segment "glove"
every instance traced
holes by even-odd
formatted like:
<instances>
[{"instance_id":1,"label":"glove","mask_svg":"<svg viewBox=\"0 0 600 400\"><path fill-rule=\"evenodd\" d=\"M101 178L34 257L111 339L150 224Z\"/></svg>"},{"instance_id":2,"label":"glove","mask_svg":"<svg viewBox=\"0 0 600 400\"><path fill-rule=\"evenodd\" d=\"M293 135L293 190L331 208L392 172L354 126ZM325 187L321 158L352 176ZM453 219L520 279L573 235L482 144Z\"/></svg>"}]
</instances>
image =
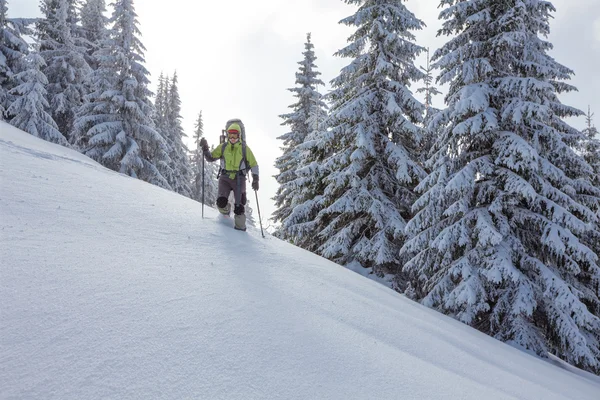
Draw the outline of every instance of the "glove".
<instances>
[{"instance_id":1,"label":"glove","mask_svg":"<svg viewBox=\"0 0 600 400\"><path fill-rule=\"evenodd\" d=\"M204 151L208 151L208 144L205 138L202 138L200 141L200 145L203 150Z\"/></svg>"},{"instance_id":2,"label":"glove","mask_svg":"<svg viewBox=\"0 0 600 400\"><path fill-rule=\"evenodd\" d=\"M253 175L252 188L252 189L256 191L259 189L259 176L255 174Z\"/></svg>"}]
</instances>

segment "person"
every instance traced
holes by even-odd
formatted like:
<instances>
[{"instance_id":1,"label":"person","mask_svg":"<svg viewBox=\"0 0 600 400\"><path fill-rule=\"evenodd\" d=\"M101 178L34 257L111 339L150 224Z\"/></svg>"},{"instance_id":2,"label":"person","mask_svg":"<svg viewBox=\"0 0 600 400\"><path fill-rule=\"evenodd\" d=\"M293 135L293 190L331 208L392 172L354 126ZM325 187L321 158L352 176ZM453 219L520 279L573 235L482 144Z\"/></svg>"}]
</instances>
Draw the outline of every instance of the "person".
<instances>
[{"instance_id":1,"label":"person","mask_svg":"<svg viewBox=\"0 0 600 400\"><path fill-rule=\"evenodd\" d=\"M232 120L233 122L228 121L226 131L227 137L227 141L218 145L212 152L209 149L206 139L202 138L200 144L203 150L203 154L205 159L210 162L221 160L221 167L218 185L218 196L216 202L218 210L224 215L230 215L230 205L228 201L229 195L233 190L235 200L234 211L234 229L245 231L246 227L245 205L247 201L246 190L246 174L249 169L252 174L252 189L256 191L259 189L259 171L257 162L253 153L249 147L242 143L242 125L240 120ZM244 158L244 146L245 148L245 161Z\"/></svg>"}]
</instances>

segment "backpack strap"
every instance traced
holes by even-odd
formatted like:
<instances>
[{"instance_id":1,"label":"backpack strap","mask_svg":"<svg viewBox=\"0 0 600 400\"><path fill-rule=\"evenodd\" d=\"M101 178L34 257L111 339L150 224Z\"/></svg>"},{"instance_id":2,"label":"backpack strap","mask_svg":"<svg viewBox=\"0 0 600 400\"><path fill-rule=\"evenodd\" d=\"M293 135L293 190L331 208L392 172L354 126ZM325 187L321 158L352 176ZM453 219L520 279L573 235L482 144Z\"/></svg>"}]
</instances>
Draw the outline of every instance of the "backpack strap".
<instances>
[{"instance_id":1,"label":"backpack strap","mask_svg":"<svg viewBox=\"0 0 600 400\"><path fill-rule=\"evenodd\" d=\"M221 174L225 171L225 165L226 167L224 155L225 154L225 150L227 146L228 143L229 142L225 141L222 146L221 151L220 164L220 168L217 175L217 179L219 178Z\"/></svg>"},{"instance_id":2,"label":"backpack strap","mask_svg":"<svg viewBox=\"0 0 600 400\"><path fill-rule=\"evenodd\" d=\"M242 171L244 171L244 173L249 169L246 154L246 144L244 140L242 143L242 159L240 163L239 170ZM242 164L243 164L245 168L242 170Z\"/></svg>"}]
</instances>

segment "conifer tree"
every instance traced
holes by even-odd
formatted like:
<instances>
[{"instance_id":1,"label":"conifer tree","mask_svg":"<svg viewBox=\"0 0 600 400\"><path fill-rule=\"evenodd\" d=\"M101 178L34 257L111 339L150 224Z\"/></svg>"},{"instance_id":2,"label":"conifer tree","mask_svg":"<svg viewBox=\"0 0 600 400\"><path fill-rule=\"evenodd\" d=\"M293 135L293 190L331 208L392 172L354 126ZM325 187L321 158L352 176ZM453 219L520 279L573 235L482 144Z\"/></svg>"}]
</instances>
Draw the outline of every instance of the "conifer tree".
<instances>
[{"instance_id":1,"label":"conifer tree","mask_svg":"<svg viewBox=\"0 0 600 400\"><path fill-rule=\"evenodd\" d=\"M588 111L585 116L586 124L586 128L582 131L583 137L579 149L582 153L583 157L590 166L593 172L590 179L597 189L600 189L600 135L593 123L593 113L588 105ZM597 219L595 229L590 232L585 241L595 252L600 259L600 199L597 197L588 196L584 194L581 198L583 203L596 212ZM600 285L599 281L596 285Z\"/></svg>"},{"instance_id":2,"label":"conifer tree","mask_svg":"<svg viewBox=\"0 0 600 400\"><path fill-rule=\"evenodd\" d=\"M42 16L36 23L36 36L40 52L54 49L54 45L59 42L60 38L59 32L56 28L57 24L57 15L60 4L60 0L41 0L39 5Z\"/></svg>"},{"instance_id":3,"label":"conifer tree","mask_svg":"<svg viewBox=\"0 0 600 400\"><path fill-rule=\"evenodd\" d=\"M188 197L192 197L192 190L190 183L193 178L193 172L190 165L187 148L183 142L184 133L181 124L181 103L178 90L178 80L176 72L171 79L161 73L158 82L158 87L155 104L154 122L158 132L160 133L167 144L169 157L171 161L168 165L162 165L160 171L174 191Z\"/></svg>"},{"instance_id":4,"label":"conifer tree","mask_svg":"<svg viewBox=\"0 0 600 400\"><path fill-rule=\"evenodd\" d=\"M101 44L105 41L108 35L108 18L105 16L106 8L105 0L86 0L81 8L81 33L84 40L85 38L86 56L86 60L92 69L96 70L98 66L92 54L99 49Z\"/></svg>"},{"instance_id":5,"label":"conifer tree","mask_svg":"<svg viewBox=\"0 0 600 400\"><path fill-rule=\"evenodd\" d=\"M193 172L189 163L188 152L189 151L183 141L183 137L188 137L185 134L181 125L181 104L178 87L178 79L176 71L169 82L167 79L165 105L165 126L162 127L161 132L167 143L169 148L169 157L171 161L170 169L173 173L168 176L167 180L174 191L187 197L191 197L192 191L190 184L193 176Z\"/></svg>"},{"instance_id":6,"label":"conifer tree","mask_svg":"<svg viewBox=\"0 0 600 400\"><path fill-rule=\"evenodd\" d=\"M425 107L426 111L430 109L433 105L433 96L441 94L441 92L434 86L433 81L433 73L434 69L431 63L430 54L430 50L428 47L426 50L426 67L421 66L420 68L425 74L423 79L425 86L417 89L417 93L424 93L425 101Z\"/></svg>"},{"instance_id":7,"label":"conifer tree","mask_svg":"<svg viewBox=\"0 0 600 400\"><path fill-rule=\"evenodd\" d=\"M193 138L196 146L191 156L191 163L194 174L192 199L202 203L202 192L204 189L204 204L213 205L216 203L218 188L216 176L218 165L204 161L202 149L200 145L200 141L204 136L204 129L202 111L200 111L195 125L195 129ZM203 183L203 170L204 172L204 188L202 187Z\"/></svg>"},{"instance_id":8,"label":"conifer tree","mask_svg":"<svg viewBox=\"0 0 600 400\"><path fill-rule=\"evenodd\" d=\"M42 71L45 63L43 58L36 52L32 52L26 57L28 62L26 69L18 74L16 78L22 83L9 91L15 98L8 110L8 114L13 116L9 123L20 129L44 140L63 145L68 146L67 140L58 129L56 124L49 113L46 112L48 105L45 88L47 84L47 80Z\"/></svg>"},{"instance_id":9,"label":"conifer tree","mask_svg":"<svg viewBox=\"0 0 600 400\"><path fill-rule=\"evenodd\" d=\"M583 131L584 139L582 147L584 158L592 168L593 171L592 180L596 187L600 189L600 134L593 123L593 117L594 115L591 111L590 107L588 105L588 111L585 116L586 122L586 127Z\"/></svg>"},{"instance_id":10,"label":"conifer tree","mask_svg":"<svg viewBox=\"0 0 600 400\"><path fill-rule=\"evenodd\" d=\"M155 128L151 117L155 111L150 100L152 94L148 87L149 81L148 77L149 73L143 65L144 61L143 53L145 49L139 38L140 32L132 0L116 0L110 22L112 26L109 37L94 54L99 66L91 75L92 90L85 104L80 108L75 125L75 136L73 141L83 153L111 169L165 188L172 189L158 169L170 163L167 144Z\"/></svg>"},{"instance_id":11,"label":"conifer tree","mask_svg":"<svg viewBox=\"0 0 600 400\"><path fill-rule=\"evenodd\" d=\"M420 148L420 156L419 158L422 164L425 164L431 149L439 134L434 128L429 126L433 120L435 116L440 110L433 106L433 97L442 93L434 86L433 79L433 73L434 69L431 65L429 47L426 52L427 56L426 61L426 67L421 66L420 68L425 74L424 82L426 86L417 89L417 93L423 93L425 100L425 115L423 123L425 130L424 139Z\"/></svg>"},{"instance_id":12,"label":"conifer tree","mask_svg":"<svg viewBox=\"0 0 600 400\"><path fill-rule=\"evenodd\" d=\"M598 298L598 257L583 241L595 220L594 212L577 200L582 196L597 197L599 192L589 183L591 168L567 143L580 134L563 121L565 117L581 115L580 111L560 103L557 95L575 89L565 82L574 73L548 55L552 45L542 38L550 32L549 19L555 9L550 2L538 0L442 0L440 18L445 20L440 33L454 37L433 55L434 66L442 71L438 83L449 84L447 107L434 119L443 132L427 165L433 171L417 188L422 194L414 207L417 213L406 228L411 238L403 247L402 256L412 256L403 269L411 276L407 294L428 306L436 308L501 340L544 356L550 352L577 366L598 372L600 367L600 302Z\"/></svg>"},{"instance_id":13,"label":"conifer tree","mask_svg":"<svg viewBox=\"0 0 600 400\"><path fill-rule=\"evenodd\" d=\"M412 81L422 80L425 76L414 64L416 56L426 49L415 44L414 30L420 29L425 25L412 14L400 0L345 0L349 4L360 6L355 14L340 22L357 28L349 39L350 44L335 54L352 60L332 82L334 89L330 95L333 101L330 119L331 133L327 135L323 146L332 150L332 154L321 166L332 172L325 180L322 202L326 207L317 214L318 236L325 241L318 250L321 255L343 265L353 262L371 270L378 275L397 271L399 267L398 251L403 242L405 224L410 217L410 211L414 198L412 190L426 174L418 163L416 151L422 138L422 131L418 124L422 123L423 104L416 100L409 88Z\"/></svg>"},{"instance_id":14,"label":"conifer tree","mask_svg":"<svg viewBox=\"0 0 600 400\"><path fill-rule=\"evenodd\" d=\"M83 103L87 91L84 83L87 76L91 71L90 67L84 57L85 48L79 46L73 30L76 25L76 19L73 0L42 0L41 8L45 16L38 24L38 37L40 44L40 53L45 60L46 66L43 72L48 79L47 92L51 115L56 122L59 129L68 139L71 135L76 112Z\"/></svg>"},{"instance_id":15,"label":"conifer tree","mask_svg":"<svg viewBox=\"0 0 600 400\"><path fill-rule=\"evenodd\" d=\"M36 19L36 33L41 51L56 49L56 43L60 44L63 36L61 31L62 27L61 24L66 24L71 35L71 38L77 41L79 38L79 31L77 11L79 0L40 0L40 11L44 17ZM59 13L61 8L66 12L65 21L59 21L60 16Z\"/></svg>"},{"instance_id":16,"label":"conifer tree","mask_svg":"<svg viewBox=\"0 0 600 400\"><path fill-rule=\"evenodd\" d=\"M319 103L314 103L308 121L310 132L302 144L297 146L298 156L298 164L295 174L295 178L287 184L291 189L292 197L290 205L291 213L282 223L275 235L286 239L298 246L315 253L324 241L315 236L317 225L316 218L318 214L325 206L323 193L326 186L325 180L332 172L323 166L323 162L332 155L331 149L325 144L329 135L327 121L327 110Z\"/></svg>"},{"instance_id":17,"label":"conifer tree","mask_svg":"<svg viewBox=\"0 0 600 400\"><path fill-rule=\"evenodd\" d=\"M170 79L168 75L164 76L161 71L158 82L158 87L154 105L153 121L156 131L160 134L166 145L166 153L170 155L174 146L173 142L171 138L172 132L168 122L169 110L169 103ZM169 162L165 162L157 164L160 173L164 177L171 187L176 178L176 172L173 160L169 156Z\"/></svg>"},{"instance_id":18,"label":"conifer tree","mask_svg":"<svg viewBox=\"0 0 600 400\"><path fill-rule=\"evenodd\" d=\"M303 54L304 59L297 63L301 66L296 74L296 87L289 89L297 100L290 107L294 111L279 116L284 120L282 125L290 127L290 131L277 138L283 141L283 154L275 160L275 166L280 172L275 177L279 186L273 199L277 208L274 212L272 218L276 222L282 222L292 213L292 206L295 189L291 183L295 180L299 162L299 151L297 147L303 143L310 131L309 124L310 112L314 106L325 108L325 104L317 89L318 85L324 85L318 77L321 73L317 71L315 63L317 58L314 52L314 46L311 42L311 34L308 33ZM278 236L285 239L287 235L284 230L279 232Z\"/></svg>"},{"instance_id":19,"label":"conifer tree","mask_svg":"<svg viewBox=\"0 0 600 400\"><path fill-rule=\"evenodd\" d=\"M159 130L164 128L165 123L166 125L165 116L165 106L167 95L166 87L168 84L169 76L164 76L163 72L161 72L158 79L158 85L154 105L154 117L153 117L155 125Z\"/></svg>"},{"instance_id":20,"label":"conifer tree","mask_svg":"<svg viewBox=\"0 0 600 400\"><path fill-rule=\"evenodd\" d=\"M28 51L28 46L23 38L23 34L29 33L24 25L20 24L18 20L9 19L7 15L8 11L7 0L0 0L0 120L10 119L6 111L14 99L10 94L9 91L21 83L16 79L16 75L25 68L24 58Z\"/></svg>"},{"instance_id":21,"label":"conifer tree","mask_svg":"<svg viewBox=\"0 0 600 400\"><path fill-rule=\"evenodd\" d=\"M67 6L67 24L70 29L71 35L76 46L78 46L81 51L85 52L86 44L87 42L81 21L81 12L82 4L83 0L66 0Z\"/></svg>"}]
</instances>

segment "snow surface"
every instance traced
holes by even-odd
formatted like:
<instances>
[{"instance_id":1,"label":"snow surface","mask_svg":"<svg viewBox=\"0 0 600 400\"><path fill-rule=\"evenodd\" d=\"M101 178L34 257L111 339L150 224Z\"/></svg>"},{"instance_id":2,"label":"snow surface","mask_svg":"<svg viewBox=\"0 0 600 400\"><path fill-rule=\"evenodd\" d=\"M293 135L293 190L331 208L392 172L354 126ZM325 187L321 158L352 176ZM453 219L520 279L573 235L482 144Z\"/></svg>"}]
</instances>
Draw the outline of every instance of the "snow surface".
<instances>
[{"instance_id":1,"label":"snow surface","mask_svg":"<svg viewBox=\"0 0 600 400\"><path fill-rule=\"evenodd\" d=\"M241 233L220 222L214 209L205 207L205 219L201 219L201 205L182 196L108 170L79 153L41 140L0 122L0 399L118 399L484 399L600 399L600 378L571 367L562 368L503 344L460 323L402 297L386 287L310 253L272 237L261 238L258 228Z\"/></svg>"}]
</instances>

